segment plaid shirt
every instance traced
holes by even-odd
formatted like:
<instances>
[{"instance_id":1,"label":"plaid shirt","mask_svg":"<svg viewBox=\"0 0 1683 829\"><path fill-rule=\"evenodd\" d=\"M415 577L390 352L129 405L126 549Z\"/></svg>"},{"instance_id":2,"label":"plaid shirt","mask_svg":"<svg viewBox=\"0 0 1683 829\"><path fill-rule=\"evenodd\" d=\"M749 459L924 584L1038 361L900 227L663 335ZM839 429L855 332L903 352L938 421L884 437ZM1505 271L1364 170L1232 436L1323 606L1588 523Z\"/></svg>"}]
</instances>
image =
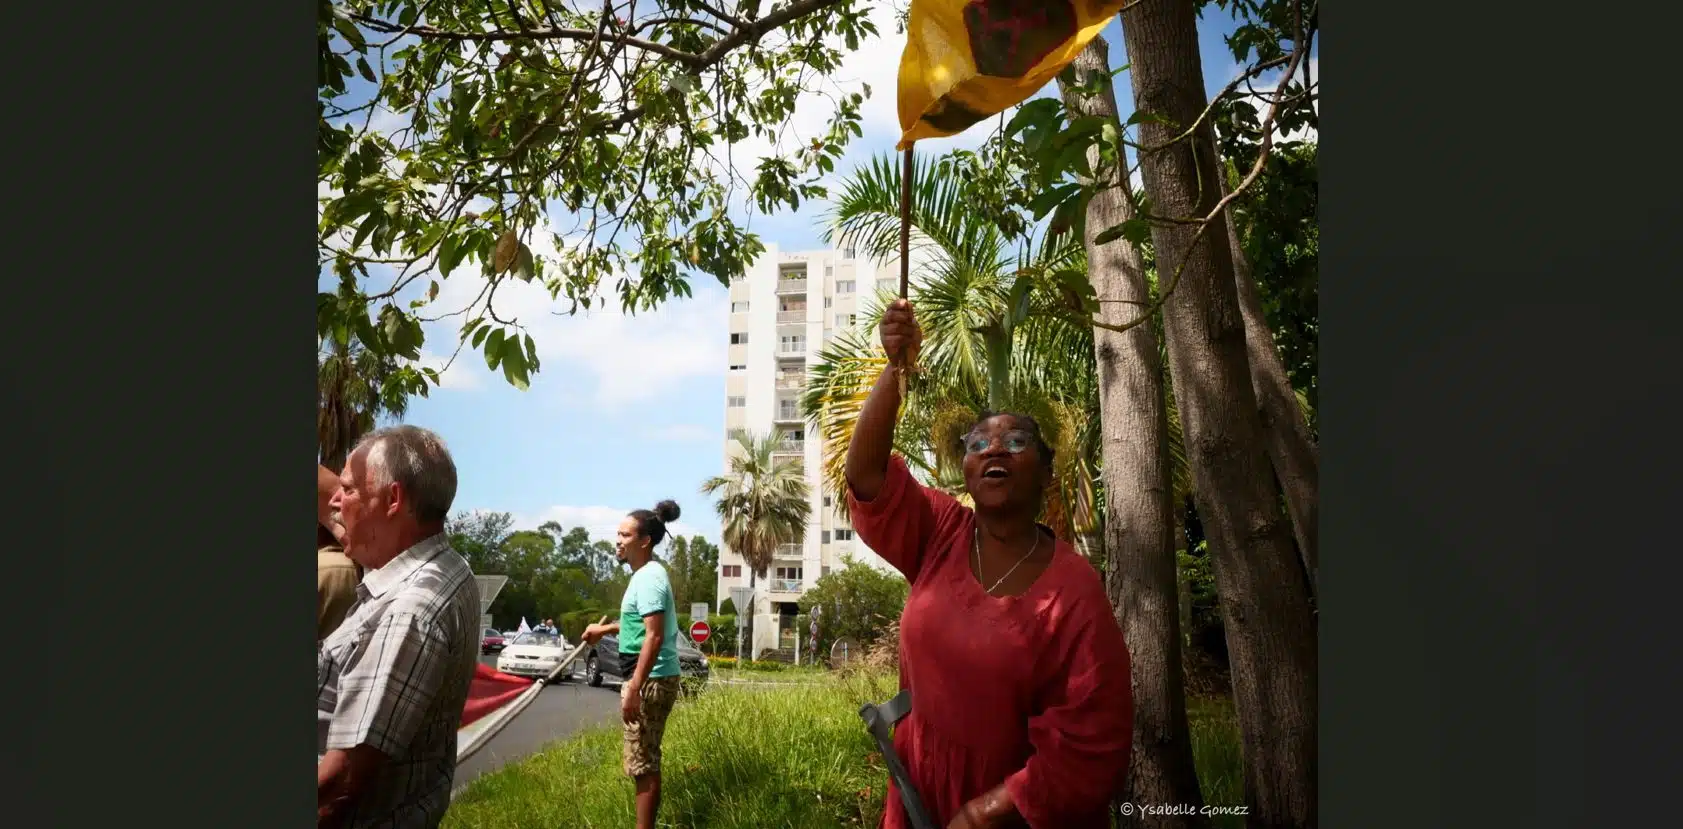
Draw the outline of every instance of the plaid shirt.
<instances>
[{"instance_id":1,"label":"plaid shirt","mask_svg":"<svg viewBox=\"0 0 1683 829\"><path fill-rule=\"evenodd\" d=\"M321 645L318 651L318 755L366 744L381 751L390 761L349 808L345 827L392 829L438 826L448 806L455 768L458 730L478 656L480 610L477 586L467 562L449 546L447 537L440 533L415 545L379 569L368 571L356 589L358 600L339 627Z\"/></svg>"}]
</instances>

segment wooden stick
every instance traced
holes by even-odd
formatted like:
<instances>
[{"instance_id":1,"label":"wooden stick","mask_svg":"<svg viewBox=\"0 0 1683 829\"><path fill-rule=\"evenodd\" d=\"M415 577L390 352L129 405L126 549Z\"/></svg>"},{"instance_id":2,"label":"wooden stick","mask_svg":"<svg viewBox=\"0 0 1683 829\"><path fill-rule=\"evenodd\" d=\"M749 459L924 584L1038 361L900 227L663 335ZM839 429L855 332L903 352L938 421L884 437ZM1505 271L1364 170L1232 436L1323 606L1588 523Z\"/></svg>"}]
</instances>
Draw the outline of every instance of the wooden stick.
<instances>
[{"instance_id":1,"label":"wooden stick","mask_svg":"<svg viewBox=\"0 0 1683 829\"><path fill-rule=\"evenodd\" d=\"M903 166L900 211L900 264L899 297L906 300L909 296L909 238L911 211L912 181L914 170L913 148L909 146L903 151ZM904 353L897 355L896 368L899 397L903 403L906 396L908 385L907 374L910 369L908 362L910 355Z\"/></svg>"},{"instance_id":2,"label":"wooden stick","mask_svg":"<svg viewBox=\"0 0 1683 829\"><path fill-rule=\"evenodd\" d=\"M899 295L903 300L909 296L909 231L911 208L912 177L914 172L913 149L909 146L903 153L903 169L900 206L900 269Z\"/></svg>"}]
</instances>

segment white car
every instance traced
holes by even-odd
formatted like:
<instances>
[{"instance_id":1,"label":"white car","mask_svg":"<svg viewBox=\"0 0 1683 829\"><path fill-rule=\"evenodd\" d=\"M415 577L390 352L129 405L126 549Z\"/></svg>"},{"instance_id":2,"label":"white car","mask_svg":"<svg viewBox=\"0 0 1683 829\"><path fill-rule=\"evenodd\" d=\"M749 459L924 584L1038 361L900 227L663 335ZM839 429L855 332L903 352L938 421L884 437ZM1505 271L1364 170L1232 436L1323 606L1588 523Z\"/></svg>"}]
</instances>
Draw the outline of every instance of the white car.
<instances>
[{"instance_id":1,"label":"white car","mask_svg":"<svg viewBox=\"0 0 1683 829\"><path fill-rule=\"evenodd\" d=\"M512 675L532 677L547 677L565 657L571 648L563 636L547 633L530 632L516 636L498 657L497 670Z\"/></svg>"}]
</instances>

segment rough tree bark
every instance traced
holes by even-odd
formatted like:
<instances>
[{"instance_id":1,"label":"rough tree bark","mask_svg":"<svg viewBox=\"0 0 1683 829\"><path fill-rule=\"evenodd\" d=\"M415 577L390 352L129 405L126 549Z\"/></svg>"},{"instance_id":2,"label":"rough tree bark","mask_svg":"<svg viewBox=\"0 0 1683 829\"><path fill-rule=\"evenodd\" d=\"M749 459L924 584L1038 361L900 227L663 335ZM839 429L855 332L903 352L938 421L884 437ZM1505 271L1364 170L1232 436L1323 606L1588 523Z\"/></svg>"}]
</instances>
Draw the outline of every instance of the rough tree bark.
<instances>
[{"instance_id":1,"label":"rough tree bark","mask_svg":"<svg viewBox=\"0 0 1683 829\"><path fill-rule=\"evenodd\" d=\"M1229 209L1226 219L1228 243L1234 268L1238 299L1243 319L1252 383L1267 439L1268 454L1281 487L1311 590L1318 597L1318 450L1275 343L1263 309L1261 298ZM1218 179L1223 197L1230 191L1224 175Z\"/></svg>"},{"instance_id":2,"label":"rough tree bark","mask_svg":"<svg viewBox=\"0 0 1683 829\"><path fill-rule=\"evenodd\" d=\"M1154 221L1152 229L1158 274L1166 288L1185 264L1162 310L1170 367L1199 514L1209 545L1227 635L1235 700L1243 741L1247 825L1255 829L1317 826L1317 655L1307 587L1269 461L1246 353L1246 339L1223 215L1217 215L1194 244L1197 225ZM1213 211L1220 197L1213 131L1206 120L1188 139L1170 144L1179 132L1198 121L1206 103L1193 0L1156 0L1132 6L1121 15L1137 110L1161 116L1168 123L1144 123L1140 129L1142 179L1155 214L1167 217L1203 217Z\"/></svg>"},{"instance_id":3,"label":"rough tree bark","mask_svg":"<svg viewBox=\"0 0 1683 829\"><path fill-rule=\"evenodd\" d=\"M1104 487L1108 513L1104 522L1107 589L1131 651L1135 733L1128 782L1121 799L1134 803L1202 805L1186 716L1181 650L1174 535L1175 527L1166 407L1156 334L1151 325L1140 325L1122 333L1095 327L1094 343L1099 382ZM1150 299L1140 250L1125 241L1094 245L1097 233L1134 217L1125 161L1103 170L1096 147L1087 153L1099 188L1088 204L1085 235L1089 277L1100 302L1099 321L1119 325L1139 315ZM1064 102L1074 114L1109 118L1120 126L1105 40L1096 37L1078 56L1060 83ZM1209 826L1207 817L1198 814L1141 816L1137 810L1121 817L1122 826L1161 829ZM1091 84L1097 78L1107 82L1104 91L1085 96L1072 88Z\"/></svg>"}]
</instances>

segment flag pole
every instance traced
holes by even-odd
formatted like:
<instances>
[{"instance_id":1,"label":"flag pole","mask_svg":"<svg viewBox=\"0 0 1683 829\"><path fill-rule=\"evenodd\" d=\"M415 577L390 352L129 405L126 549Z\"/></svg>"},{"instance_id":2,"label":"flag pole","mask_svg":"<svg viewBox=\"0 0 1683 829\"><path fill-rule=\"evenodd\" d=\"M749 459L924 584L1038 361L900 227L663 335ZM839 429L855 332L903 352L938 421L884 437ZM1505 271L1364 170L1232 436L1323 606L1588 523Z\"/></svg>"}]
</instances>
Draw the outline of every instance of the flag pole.
<instances>
[{"instance_id":1,"label":"flag pole","mask_svg":"<svg viewBox=\"0 0 1683 829\"><path fill-rule=\"evenodd\" d=\"M914 172L913 148L909 144L903 152L903 168L900 198L900 225L899 252L900 260L899 297L906 300L909 296L909 238L911 211L912 180ZM907 374L910 369L908 362L910 355L903 353L898 356L896 368L899 396L903 403L907 392Z\"/></svg>"}]
</instances>

